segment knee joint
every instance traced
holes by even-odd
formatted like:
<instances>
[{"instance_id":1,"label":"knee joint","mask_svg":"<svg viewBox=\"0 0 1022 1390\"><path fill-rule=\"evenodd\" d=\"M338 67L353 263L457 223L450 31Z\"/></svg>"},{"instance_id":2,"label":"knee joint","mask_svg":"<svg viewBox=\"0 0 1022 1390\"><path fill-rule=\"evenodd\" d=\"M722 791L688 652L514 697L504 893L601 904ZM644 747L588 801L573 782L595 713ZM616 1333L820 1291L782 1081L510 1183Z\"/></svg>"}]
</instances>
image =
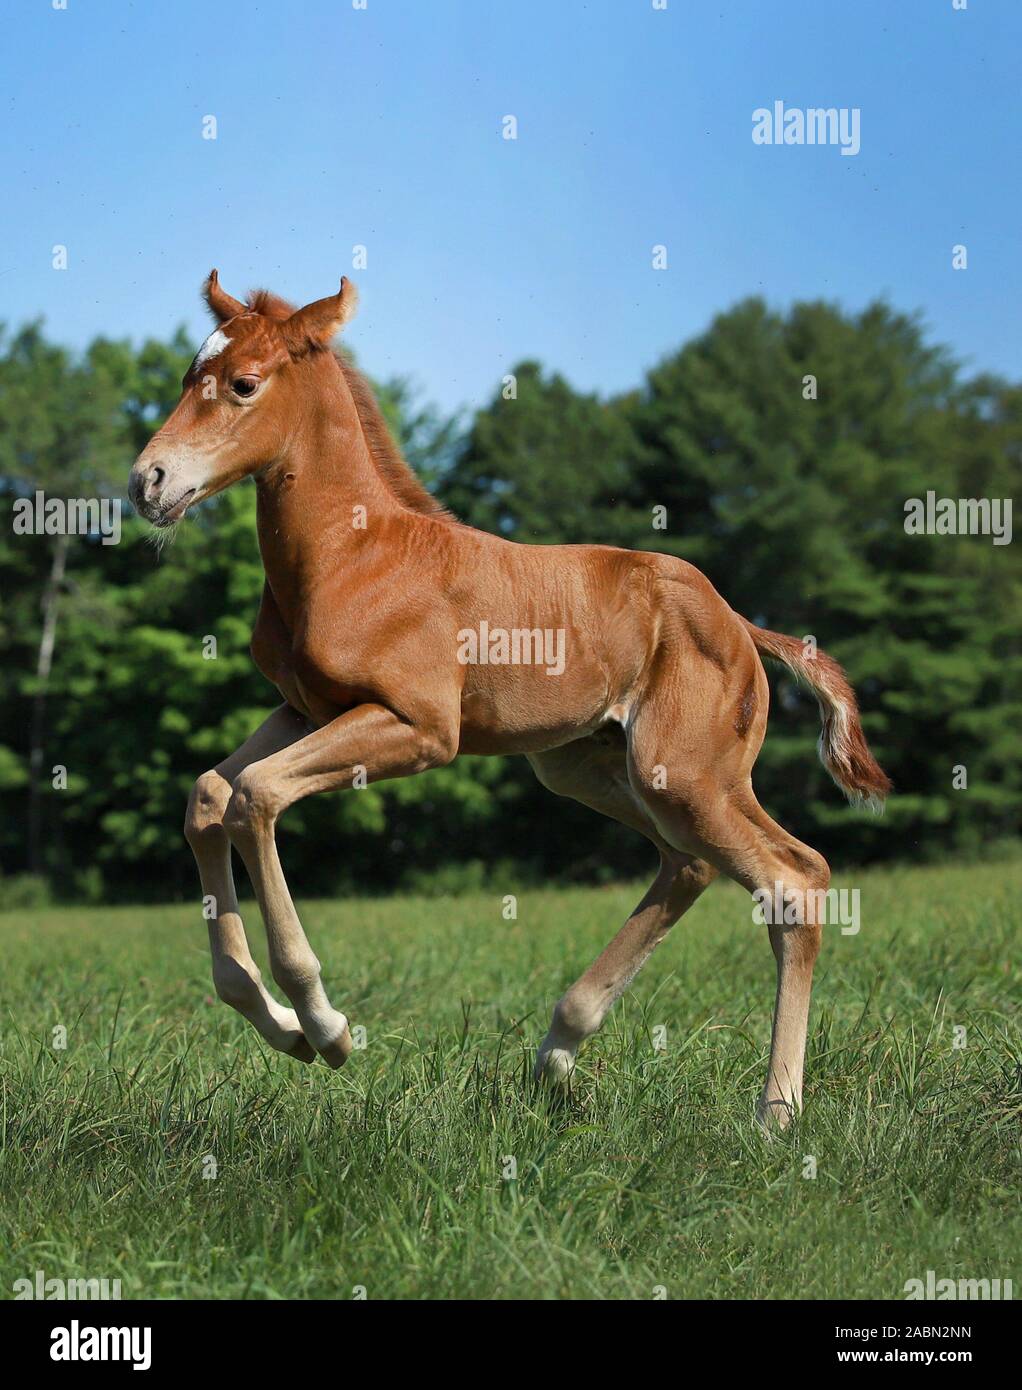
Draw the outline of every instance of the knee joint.
<instances>
[{"instance_id":1,"label":"knee joint","mask_svg":"<svg viewBox=\"0 0 1022 1390\"><path fill-rule=\"evenodd\" d=\"M189 799L184 826L185 838L193 845L209 830L221 827L231 793L230 784L218 773L212 770L206 772L195 782Z\"/></svg>"},{"instance_id":2,"label":"knee joint","mask_svg":"<svg viewBox=\"0 0 1022 1390\"><path fill-rule=\"evenodd\" d=\"M267 783L245 772L235 782L223 816L223 823L229 837L233 840L251 833L258 829L271 829L278 813Z\"/></svg>"}]
</instances>

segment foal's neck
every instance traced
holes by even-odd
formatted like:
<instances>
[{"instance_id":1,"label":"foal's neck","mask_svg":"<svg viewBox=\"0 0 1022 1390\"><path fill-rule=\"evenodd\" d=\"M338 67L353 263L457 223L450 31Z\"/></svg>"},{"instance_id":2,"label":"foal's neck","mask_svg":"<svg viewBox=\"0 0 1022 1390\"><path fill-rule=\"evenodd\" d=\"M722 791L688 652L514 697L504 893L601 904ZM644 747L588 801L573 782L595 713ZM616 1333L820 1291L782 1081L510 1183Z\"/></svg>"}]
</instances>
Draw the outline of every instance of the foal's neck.
<instances>
[{"instance_id":1,"label":"foal's neck","mask_svg":"<svg viewBox=\"0 0 1022 1390\"><path fill-rule=\"evenodd\" d=\"M317 408L291 440L285 452L257 478L258 537L265 571L276 602L290 627L320 577L326 572L338 573L384 522L399 524L410 516L381 477L369 448L350 393L346 400Z\"/></svg>"}]
</instances>

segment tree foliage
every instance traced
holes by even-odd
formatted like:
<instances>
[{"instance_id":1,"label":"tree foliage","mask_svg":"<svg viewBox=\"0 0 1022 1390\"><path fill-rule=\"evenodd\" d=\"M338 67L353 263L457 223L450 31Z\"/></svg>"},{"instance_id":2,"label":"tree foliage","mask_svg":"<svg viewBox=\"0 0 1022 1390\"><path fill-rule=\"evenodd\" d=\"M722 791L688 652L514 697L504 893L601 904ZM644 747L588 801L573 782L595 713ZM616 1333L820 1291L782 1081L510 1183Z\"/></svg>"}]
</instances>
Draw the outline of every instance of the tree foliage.
<instances>
[{"instance_id":1,"label":"tree foliage","mask_svg":"<svg viewBox=\"0 0 1022 1390\"><path fill-rule=\"evenodd\" d=\"M1019 773L1020 571L1016 548L983 535L908 535L904 502L913 497L1010 498L1022 453L1022 388L988 377L965 380L949 353L928 343L918 323L879 304L852 316L824 303L803 303L781 315L754 299L738 305L650 371L633 393L605 401L526 361L464 428L420 404L404 380L380 387L381 404L417 469L465 521L525 542L596 541L679 554L703 569L734 608L761 624L815 640L845 664L860 695L867 734L897 787L883 820L849 810L814 759L817 711L785 676L775 677L770 729L755 775L760 797L780 821L838 863L980 852L1018 832L1022 790ZM55 569L57 537L15 535L10 519L15 500L39 489L59 497L121 493L133 457L175 402L190 350L180 334L168 344L97 341L78 356L50 343L37 323L0 339L0 865L9 878L34 867L63 895L95 898L188 896L198 890L180 826L191 782L241 741L276 702L247 652L262 583L251 485L242 484L199 510L164 551L150 547L143 524L126 515L120 545L75 536ZM427 879L456 887L502 867L579 880L622 876L650 861L639 838L541 790L522 759L465 759L423 777L299 803L283 821L284 857L305 892L377 888ZM46 622L53 626L52 660L41 674ZM67 789L52 788L53 766L67 767Z\"/></svg>"}]
</instances>

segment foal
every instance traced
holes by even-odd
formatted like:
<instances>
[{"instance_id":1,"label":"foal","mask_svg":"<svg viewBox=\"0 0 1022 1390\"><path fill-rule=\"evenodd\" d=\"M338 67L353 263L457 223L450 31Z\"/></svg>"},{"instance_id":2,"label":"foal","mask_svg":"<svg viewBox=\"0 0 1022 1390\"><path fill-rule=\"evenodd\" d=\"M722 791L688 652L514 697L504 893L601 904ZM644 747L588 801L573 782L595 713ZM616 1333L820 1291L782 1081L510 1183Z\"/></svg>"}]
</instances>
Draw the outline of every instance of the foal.
<instances>
[{"instance_id":1,"label":"foal","mask_svg":"<svg viewBox=\"0 0 1022 1390\"><path fill-rule=\"evenodd\" d=\"M275 842L275 822L288 807L307 795L418 773L461 754L526 754L542 784L638 831L655 844L661 860L656 880L618 934L558 1003L537 1060L537 1074L558 1084L571 1076L579 1043L593 1033L666 932L720 871L753 892L783 893L796 907L768 929L777 965L777 991L768 1071L758 1119L784 1124L800 1106L808 1011L829 870L823 857L778 826L757 803L750 777L767 722L768 686L760 656L782 661L815 692L822 712L821 758L848 798L880 802L891 785L866 746L852 690L836 662L790 638L758 628L734 612L699 571L678 558L598 546L525 546L460 525L420 485L397 451L364 379L328 347L355 309L356 289L344 279L338 293L297 310L264 291L238 302L222 289L213 270L203 292L217 324L184 377L182 399L131 469L130 495L138 511L158 527L177 522L191 505L252 474L257 480L258 533L266 580L252 642L252 657L285 701L235 753L197 779L184 828L217 917L209 925L215 989L276 1048L302 1060L342 1065L352 1047L346 1016L332 1008L284 879ZM294 1007L284 1009L266 989L249 951L232 878L231 845L244 860L265 922L273 978Z\"/></svg>"}]
</instances>

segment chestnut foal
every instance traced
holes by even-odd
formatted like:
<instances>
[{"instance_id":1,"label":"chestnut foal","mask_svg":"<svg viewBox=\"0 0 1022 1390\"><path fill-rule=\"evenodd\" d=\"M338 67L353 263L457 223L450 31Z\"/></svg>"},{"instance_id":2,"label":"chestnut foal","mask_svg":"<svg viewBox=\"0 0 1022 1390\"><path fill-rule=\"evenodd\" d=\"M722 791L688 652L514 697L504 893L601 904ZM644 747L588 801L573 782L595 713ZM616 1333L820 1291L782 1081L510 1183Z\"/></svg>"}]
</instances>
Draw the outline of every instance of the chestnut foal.
<instances>
[{"instance_id":1,"label":"chestnut foal","mask_svg":"<svg viewBox=\"0 0 1022 1390\"><path fill-rule=\"evenodd\" d=\"M223 291L213 270L203 291L218 326L201 348L184 380L181 401L131 469L130 494L138 512L159 527L177 522L192 504L254 474L258 492L258 532L266 580L252 642L253 659L285 701L238 750L196 781L185 830L216 915L209 928L216 992L249 1019L272 1046L303 1060L342 1065L352 1048L347 1018L332 1007L287 887L275 844L275 822L290 805L311 794L413 774L468 754L526 754L543 784L639 831L657 847L661 864L655 882L615 938L559 1001L538 1057L537 1074L558 1084L570 1076L579 1044L595 1031L648 956L718 872L773 897L777 885L803 907L768 929L778 971L769 1068L757 1116L783 1125L800 1106L811 981L829 872L825 859L774 823L757 802L749 776L765 733L769 691L760 656L782 661L815 692L822 712L821 757L849 798L881 801L890 784L866 746L853 693L836 662L795 640L758 628L734 612L700 572L678 558L598 546L525 546L460 525L426 492L402 460L364 380L328 346L356 307L354 285L298 310L261 291L244 304ZM282 1008L265 987L247 945L232 878L231 845L245 861L265 923L273 977L294 1007Z\"/></svg>"}]
</instances>

